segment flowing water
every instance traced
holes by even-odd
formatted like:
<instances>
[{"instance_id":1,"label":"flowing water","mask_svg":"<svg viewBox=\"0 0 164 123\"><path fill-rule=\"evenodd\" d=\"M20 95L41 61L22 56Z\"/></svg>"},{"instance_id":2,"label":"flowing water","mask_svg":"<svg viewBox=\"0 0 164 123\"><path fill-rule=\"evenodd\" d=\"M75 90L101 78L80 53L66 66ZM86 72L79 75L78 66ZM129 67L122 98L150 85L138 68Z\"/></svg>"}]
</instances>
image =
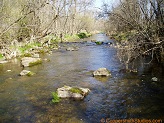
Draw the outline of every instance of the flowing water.
<instances>
[{"instance_id":1,"label":"flowing water","mask_svg":"<svg viewBox=\"0 0 164 123\"><path fill-rule=\"evenodd\" d=\"M143 66L142 61L137 62L138 66L138 73L126 73L121 69L124 67L117 58L115 48L107 44L101 45L97 45L89 40L93 39L105 42L113 42L104 34L97 34L85 40L88 42L78 43L65 43L61 44L61 49L52 51L54 52L50 55L45 55L41 57L44 58L50 59L50 61L45 61L40 65L27 68L25 69L35 72L36 74L30 77L26 76L17 76L23 69L20 64L20 60L14 60L6 64L0 65L0 122L5 123L99 123L102 118L119 119L127 119L131 118L146 119L160 119L164 120L164 85L163 68L157 64L152 67L148 66ZM62 99L60 103L54 104L51 103L52 96L51 92L55 92L57 88L64 86L65 85L90 88L91 92L82 100ZM105 78L94 78L91 72L101 67L105 67L111 71L113 77ZM65 48L69 46L79 46L79 51L66 51ZM152 77L157 77L159 81L155 82L150 81Z\"/></svg>"}]
</instances>

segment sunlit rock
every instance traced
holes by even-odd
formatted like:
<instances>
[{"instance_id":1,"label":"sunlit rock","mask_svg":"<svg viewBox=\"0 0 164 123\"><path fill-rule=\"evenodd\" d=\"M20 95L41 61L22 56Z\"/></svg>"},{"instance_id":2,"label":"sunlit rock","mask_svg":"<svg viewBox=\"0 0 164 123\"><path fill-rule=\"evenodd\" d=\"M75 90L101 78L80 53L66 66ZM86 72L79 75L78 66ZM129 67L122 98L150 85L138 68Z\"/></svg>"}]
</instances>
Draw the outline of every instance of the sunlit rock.
<instances>
[{"instance_id":1,"label":"sunlit rock","mask_svg":"<svg viewBox=\"0 0 164 123\"><path fill-rule=\"evenodd\" d=\"M105 68L99 68L99 69L93 72L93 76L111 76L111 74L109 70Z\"/></svg>"},{"instance_id":2,"label":"sunlit rock","mask_svg":"<svg viewBox=\"0 0 164 123\"><path fill-rule=\"evenodd\" d=\"M159 80L158 79L157 77L153 77L151 80L155 82Z\"/></svg>"},{"instance_id":3,"label":"sunlit rock","mask_svg":"<svg viewBox=\"0 0 164 123\"><path fill-rule=\"evenodd\" d=\"M0 64L4 64L9 62L5 60L4 60L2 61L0 61Z\"/></svg>"},{"instance_id":4,"label":"sunlit rock","mask_svg":"<svg viewBox=\"0 0 164 123\"><path fill-rule=\"evenodd\" d=\"M34 73L30 71L26 70L22 70L20 74L20 76L26 76L24 75L30 76L34 75Z\"/></svg>"},{"instance_id":5,"label":"sunlit rock","mask_svg":"<svg viewBox=\"0 0 164 123\"><path fill-rule=\"evenodd\" d=\"M71 98L78 99L82 99L91 91L87 88L80 88L67 86L63 86L65 87L59 88L57 89L57 93L60 98Z\"/></svg>"},{"instance_id":6,"label":"sunlit rock","mask_svg":"<svg viewBox=\"0 0 164 123\"><path fill-rule=\"evenodd\" d=\"M39 54L35 54L34 53L33 58L39 58L40 57Z\"/></svg>"},{"instance_id":7,"label":"sunlit rock","mask_svg":"<svg viewBox=\"0 0 164 123\"><path fill-rule=\"evenodd\" d=\"M21 62L24 67L33 66L39 64L43 63L41 62L43 61L39 58L25 57L21 59Z\"/></svg>"}]
</instances>

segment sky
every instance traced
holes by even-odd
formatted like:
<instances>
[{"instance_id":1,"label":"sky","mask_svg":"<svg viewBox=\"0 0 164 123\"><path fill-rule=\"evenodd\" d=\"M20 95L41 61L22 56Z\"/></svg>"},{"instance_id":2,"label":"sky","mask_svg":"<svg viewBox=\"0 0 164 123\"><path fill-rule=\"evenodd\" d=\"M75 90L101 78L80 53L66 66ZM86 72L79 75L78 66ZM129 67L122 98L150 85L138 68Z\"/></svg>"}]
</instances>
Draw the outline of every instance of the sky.
<instances>
[{"instance_id":1,"label":"sky","mask_svg":"<svg viewBox=\"0 0 164 123\"><path fill-rule=\"evenodd\" d=\"M118 5L116 4L120 1L118 0L95 0L94 5L96 6L94 7L100 8L101 8L101 7L103 3L108 3L110 6L115 5L113 6Z\"/></svg>"}]
</instances>

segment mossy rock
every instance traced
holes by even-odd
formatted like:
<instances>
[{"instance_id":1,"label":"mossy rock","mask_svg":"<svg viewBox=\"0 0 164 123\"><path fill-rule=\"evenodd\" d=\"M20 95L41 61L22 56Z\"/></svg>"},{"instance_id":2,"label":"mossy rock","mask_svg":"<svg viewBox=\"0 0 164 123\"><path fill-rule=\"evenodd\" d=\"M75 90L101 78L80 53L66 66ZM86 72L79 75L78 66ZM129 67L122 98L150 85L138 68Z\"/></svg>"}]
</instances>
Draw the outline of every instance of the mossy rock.
<instances>
[{"instance_id":1,"label":"mossy rock","mask_svg":"<svg viewBox=\"0 0 164 123\"><path fill-rule=\"evenodd\" d=\"M83 94L83 92L80 88L74 87L72 87L69 91L73 93L76 93Z\"/></svg>"},{"instance_id":2,"label":"mossy rock","mask_svg":"<svg viewBox=\"0 0 164 123\"><path fill-rule=\"evenodd\" d=\"M102 45L104 43L99 41L98 41L94 42L98 45Z\"/></svg>"},{"instance_id":3,"label":"mossy rock","mask_svg":"<svg viewBox=\"0 0 164 123\"><path fill-rule=\"evenodd\" d=\"M28 76L32 76L36 73L30 71L27 75Z\"/></svg>"},{"instance_id":4,"label":"mossy rock","mask_svg":"<svg viewBox=\"0 0 164 123\"><path fill-rule=\"evenodd\" d=\"M30 57L33 56L29 53L26 53L22 56L26 57Z\"/></svg>"},{"instance_id":5,"label":"mossy rock","mask_svg":"<svg viewBox=\"0 0 164 123\"><path fill-rule=\"evenodd\" d=\"M42 64L42 60L38 60L35 62L31 62L29 63L29 67L34 66L40 64Z\"/></svg>"}]
</instances>

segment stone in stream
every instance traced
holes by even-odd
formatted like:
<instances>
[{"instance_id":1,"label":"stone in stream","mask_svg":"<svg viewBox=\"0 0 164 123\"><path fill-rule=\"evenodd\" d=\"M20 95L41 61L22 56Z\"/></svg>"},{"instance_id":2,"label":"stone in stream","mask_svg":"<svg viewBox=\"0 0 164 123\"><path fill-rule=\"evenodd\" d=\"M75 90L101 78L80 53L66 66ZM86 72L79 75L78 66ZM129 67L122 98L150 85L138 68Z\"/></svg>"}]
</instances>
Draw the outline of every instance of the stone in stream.
<instances>
[{"instance_id":1,"label":"stone in stream","mask_svg":"<svg viewBox=\"0 0 164 123\"><path fill-rule=\"evenodd\" d=\"M9 62L5 60L4 60L2 61L0 61L0 64L4 64Z\"/></svg>"},{"instance_id":2,"label":"stone in stream","mask_svg":"<svg viewBox=\"0 0 164 123\"><path fill-rule=\"evenodd\" d=\"M65 49L68 51L78 51L80 49L77 47L69 47Z\"/></svg>"},{"instance_id":3,"label":"stone in stream","mask_svg":"<svg viewBox=\"0 0 164 123\"><path fill-rule=\"evenodd\" d=\"M110 71L105 68L99 68L99 69L93 72L93 76L111 76L111 75Z\"/></svg>"},{"instance_id":4,"label":"stone in stream","mask_svg":"<svg viewBox=\"0 0 164 123\"><path fill-rule=\"evenodd\" d=\"M158 80L158 78L157 77L153 77L151 80L155 82L159 81Z\"/></svg>"},{"instance_id":5,"label":"stone in stream","mask_svg":"<svg viewBox=\"0 0 164 123\"><path fill-rule=\"evenodd\" d=\"M33 54L33 58L39 58L41 56L38 54Z\"/></svg>"},{"instance_id":6,"label":"stone in stream","mask_svg":"<svg viewBox=\"0 0 164 123\"><path fill-rule=\"evenodd\" d=\"M43 63L42 62L41 58L35 58L29 57L25 57L21 59L21 62L24 67L28 67L33 66L39 64Z\"/></svg>"},{"instance_id":7,"label":"stone in stream","mask_svg":"<svg viewBox=\"0 0 164 123\"><path fill-rule=\"evenodd\" d=\"M20 76L26 76L24 75L31 76L35 74L35 73L32 72L27 70L22 70L20 74Z\"/></svg>"},{"instance_id":8,"label":"stone in stream","mask_svg":"<svg viewBox=\"0 0 164 123\"><path fill-rule=\"evenodd\" d=\"M81 88L66 86L59 88L57 90L58 97L63 98L71 98L78 99L82 99L91 91L87 88Z\"/></svg>"}]
</instances>

